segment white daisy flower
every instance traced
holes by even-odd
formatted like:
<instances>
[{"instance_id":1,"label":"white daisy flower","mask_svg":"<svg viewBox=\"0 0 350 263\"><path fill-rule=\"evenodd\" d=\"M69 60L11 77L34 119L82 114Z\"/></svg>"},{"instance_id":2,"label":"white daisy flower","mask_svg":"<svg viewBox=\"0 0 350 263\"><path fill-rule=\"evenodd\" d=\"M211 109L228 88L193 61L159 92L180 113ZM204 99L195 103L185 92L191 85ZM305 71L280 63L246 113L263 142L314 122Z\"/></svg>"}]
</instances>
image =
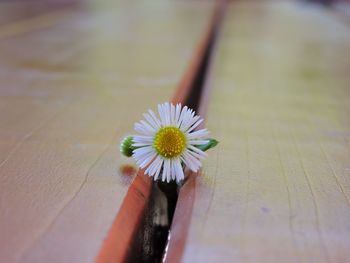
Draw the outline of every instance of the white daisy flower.
<instances>
[{"instance_id":1,"label":"white daisy flower","mask_svg":"<svg viewBox=\"0 0 350 263\"><path fill-rule=\"evenodd\" d=\"M142 135L133 135L133 157L140 168L145 169L145 173L156 180L160 177L162 181L176 180L178 182L184 179L183 163L193 172L197 172L201 166L201 161L207 154L196 146L204 145L210 142L204 138L209 134L207 129L194 130L203 122L203 119L196 115L194 111L190 109L186 106L182 108L180 104L175 105L168 103L158 105L159 118L151 109L143 115L145 119L135 124L135 130Z\"/></svg>"}]
</instances>

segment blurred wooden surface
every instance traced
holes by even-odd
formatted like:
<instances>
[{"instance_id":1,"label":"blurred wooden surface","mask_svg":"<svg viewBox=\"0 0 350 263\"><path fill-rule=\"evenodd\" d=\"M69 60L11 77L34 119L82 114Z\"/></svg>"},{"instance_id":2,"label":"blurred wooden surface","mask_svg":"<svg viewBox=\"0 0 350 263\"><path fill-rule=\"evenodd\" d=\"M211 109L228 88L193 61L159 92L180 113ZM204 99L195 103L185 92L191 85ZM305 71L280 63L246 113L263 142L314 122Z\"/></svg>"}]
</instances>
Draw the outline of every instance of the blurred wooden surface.
<instances>
[{"instance_id":1,"label":"blurred wooden surface","mask_svg":"<svg viewBox=\"0 0 350 263\"><path fill-rule=\"evenodd\" d=\"M220 38L211 79L211 96L208 113L208 127L220 142L219 146L210 152L201 176L196 180L194 206L191 216L191 222L182 261L187 263L204 262L349 262L350 254L350 105L350 74L350 26L320 5L305 5L301 2L234 1L227 12Z\"/></svg>"},{"instance_id":2,"label":"blurred wooden surface","mask_svg":"<svg viewBox=\"0 0 350 263\"><path fill-rule=\"evenodd\" d=\"M120 165L132 162L121 158L118 149L118 144L121 137L133 131L133 123L139 119L145 110L171 98L207 25L211 12L211 4L203 2L199 5L195 3L158 1L119 1L115 4L97 1L92 3L26 16L22 19L15 15L8 15L0 27L0 257L0 262L93 262L116 215L132 178L120 173Z\"/></svg>"},{"instance_id":3,"label":"blurred wooden surface","mask_svg":"<svg viewBox=\"0 0 350 263\"><path fill-rule=\"evenodd\" d=\"M121 158L118 152L118 142L123 135L132 132L133 124L146 109L171 98L184 74L210 19L212 5L206 2L130 1L102 2L68 5L53 8L33 2L24 4L5 2L0 4L0 262L94 262L133 178L120 172L121 165L133 162ZM210 82L211 93L208 114L208 127L221 144L210 152L201 176L190 182L178 204L180 208L194 199L193 207L182 209L183 222L190 222L187 235L178 235L184 228L179 220L173 227L172 238L186 241L181 262L348 262L350 255L350 107L349 98L350 38L349 23L334 12L317 5L307 5L302 2L274 1L233 1L228 8L214 59Z\"/></svg>"}]
</instances>

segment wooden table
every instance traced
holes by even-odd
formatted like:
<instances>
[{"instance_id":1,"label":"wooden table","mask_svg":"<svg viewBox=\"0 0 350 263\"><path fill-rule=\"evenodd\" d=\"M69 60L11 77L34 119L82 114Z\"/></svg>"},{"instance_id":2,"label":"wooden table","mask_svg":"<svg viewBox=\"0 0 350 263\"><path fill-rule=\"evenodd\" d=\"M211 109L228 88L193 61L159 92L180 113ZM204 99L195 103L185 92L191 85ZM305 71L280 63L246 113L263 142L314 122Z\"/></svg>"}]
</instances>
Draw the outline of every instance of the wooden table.
<instances>
[{"instance_id":1,"label":"wooden table","mask_svg":"<svg viewBox=\"0 0 350 263\"><path fill-rule=\"evenodd\" d=\"M228 3L209 60L208 72L200 72L212 25L221 21L213 19L215 5L209 1L95 1L58 5L5 3L0 4L0 262L99 262L123 262L126 255L120 256L120 249L129 249L140 222L134 215L142 216L149 197L151 181L140 172L127 174L120 171L134 162L119 155L118 140L133 130L133 123L141 118L143 112L165 101L186 101L196 77L202 74L205 81L198 111L208 120L206 124L220 144L209 155L200 174L192 174L180 191L173 222L165 262L306 262L348 262L350 257L350 102L349 77L350 23L346 13L298 1L233 1ZM148 195L139 190L140 184ZM125 243L117 243L127 237Z\"/></svg>"}]
</instances>

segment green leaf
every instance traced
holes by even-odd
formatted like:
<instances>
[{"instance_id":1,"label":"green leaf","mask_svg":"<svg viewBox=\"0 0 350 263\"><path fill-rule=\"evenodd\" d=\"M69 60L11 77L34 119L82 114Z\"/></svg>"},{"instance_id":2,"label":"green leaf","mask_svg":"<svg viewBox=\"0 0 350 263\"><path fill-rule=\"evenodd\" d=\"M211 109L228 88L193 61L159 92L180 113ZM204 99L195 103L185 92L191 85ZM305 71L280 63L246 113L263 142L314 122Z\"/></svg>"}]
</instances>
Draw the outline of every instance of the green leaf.
<instances>
[{"instance_id":1,"label":"green leaf","mask_svg":"<svg viewBox=\"0 0 350 263\"><path fill-rule=\"evenodd\" d=\"M216 146L219 142L216 140L212 138L207 139L210 141L206 144L202 145L197 145L196 147L203 151L206 151Z\"/></svg>"}]
</instances>

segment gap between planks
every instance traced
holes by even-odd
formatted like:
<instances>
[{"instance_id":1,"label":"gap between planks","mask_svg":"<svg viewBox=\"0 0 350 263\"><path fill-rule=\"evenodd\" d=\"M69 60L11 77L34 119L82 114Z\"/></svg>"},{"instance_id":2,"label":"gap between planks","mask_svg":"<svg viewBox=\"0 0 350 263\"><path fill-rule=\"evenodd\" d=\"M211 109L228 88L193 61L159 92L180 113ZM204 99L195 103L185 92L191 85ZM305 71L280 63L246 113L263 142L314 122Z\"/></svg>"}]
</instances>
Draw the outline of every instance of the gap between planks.
<instances>
[{"instance_id":1,"label":"gap between planks","mask_svg":"<svg viewBox=\"0 0 350 263\"><path fill-rule=\"evenodd\" d=\"M96 259L95 263L125 262L127 259L134 240L143 218L151 194L152 182L152 178L145 175L142 170L139 170L124 199L121 207L115 219ZM200 174L190 172L186 174L189 178L180 191L178 203L176 207L173 222L170 228L171 233L171 238L166 248L167 253L164 262L176 263L180 262L186 239L189 223L190 216L192 211L194 196L195 178ZM223 12L226 1L223 0L218 2L214 5L212 14L205 31L197 46L188 67L184 73L183 77L176 90L171 100L172 103L180 103L184 104L188 101L190 96L197 96L191 93L192 88L202 64L213 37L215 37ZM209 94L209 86L205 85L201 95L198 113L203 117L205 117Z\"/></svg>"},{"instance_id":2,"label":"gap between planks","mask_svg":"<svg viewBox=\"0 0 350 263\"><path fill-rule=\"evenodd\" d=\"M170 230L171 235L166 250L166 254L164 258L164 263L177 263L181 262L183 252L185 248L188 231L195 198L196 177L201 175L201 171L196 173L188 172L187 176L187 180L180 190L172 224ZM207 67L204 73L205 73L201 93L196 111L201 117L206 117L208 106L210 93L212 88L211 81L213 65L213 60L216 54L216 49L222 22L224 18L227 1L220 1L216 7L216 12L212 19L213 19L211 31L212 35L207 38L211 38L210 48L211 50L206 59ZM203 128L205 122L203 122L198 129Z\"/></svg>"}]
</instances>

